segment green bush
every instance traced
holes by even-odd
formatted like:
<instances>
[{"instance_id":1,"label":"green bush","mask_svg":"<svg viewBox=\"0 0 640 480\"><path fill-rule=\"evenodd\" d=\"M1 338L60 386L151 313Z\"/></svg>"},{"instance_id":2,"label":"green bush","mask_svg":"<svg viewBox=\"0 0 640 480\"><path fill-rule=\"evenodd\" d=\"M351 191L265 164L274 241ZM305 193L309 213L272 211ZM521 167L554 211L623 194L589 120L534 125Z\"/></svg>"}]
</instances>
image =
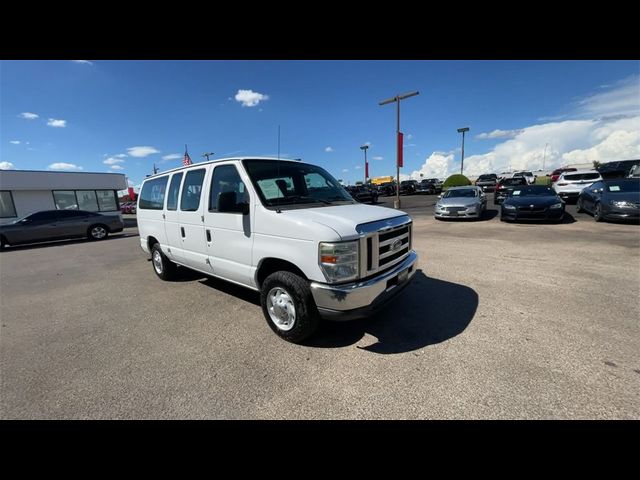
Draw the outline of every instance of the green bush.
<instances>
[{"instance_id":1,"label":"green bush","mask_svg":"<svg viewBox=\"0 0 640 480\"><path fill-rule=\"evenodd\" d=\"M448 177L443 184L443 190L452 187L472 185L471 181L465 176L461 174L455 174Z\"/></svg>"}]
</instances>

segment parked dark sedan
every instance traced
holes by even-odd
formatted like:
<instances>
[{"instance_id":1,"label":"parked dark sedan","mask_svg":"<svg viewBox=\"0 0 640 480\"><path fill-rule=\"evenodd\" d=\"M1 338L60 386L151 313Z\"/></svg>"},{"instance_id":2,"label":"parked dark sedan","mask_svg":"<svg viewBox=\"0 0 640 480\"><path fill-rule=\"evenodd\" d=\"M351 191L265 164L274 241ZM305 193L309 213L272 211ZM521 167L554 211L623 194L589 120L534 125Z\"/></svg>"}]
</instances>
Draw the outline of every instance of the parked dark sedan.
<instances>
[{"instance_id":1,"label":"parked dark sedan","mask_svg":"<svg viewBox=\"0 0 640 480\"><path fill-rule=\"evenodd\" d=\"M8 224L0 225L0 245L3 249L5 245L14 245L44 241L65 239L79 237L86 237L92 240L100 240L106 238L109 233L121 232L124 227L123 221L118 214L109 215L79 210L48 210L34 213Z\"/></svg>"},{"instance_id":2,"label":"parked dark sedan","mask_svg":"<svg viewBox=\"0 0 640 480\"><path fill-rule=\"evenodd\" d=\"M599 222L606 219L640 220L640 178L627 178L629 179L609 180L599 181L584 189L579 196L576 204L578 212L586 211L592 214L595 221Z\"/></svg>"},{"instance_id":3,"label":"parked dark sedan","mask_svg":"<svg viewBox=\"0 0 640 480\"><path fill-rule=\"evenodd\" d=\"M417 180L406 180L401 182L400 187L400 192L399 190L400 195L411 195L416 193L418 183Z\"/></svg>"},{"instance_id":4,"label":"parked dark sedan","mask_svg":"<svg viewBox=\"0 0 640 480\"><path fill-rule=\"evenodd\" d=\"M565 204L562 200L551 188L540 185L529 185L531 186L516 187L511 190L503 202L501 209L501 220L506 221L529 220L553 220L561 223L564 216L565 208Z\"/></svg>"},{"instance_id":5,"label":"parked dark sedan","mask_svg":"<svg viewBox=\"0 0 640 480\"><path fill-rule=\"evenodd\" d=\"M494 199L494 204L499 204L506 198L510 191L517 187L523 187L529 185L525 177L514 177L512 178L507 178L502 180L497 184L495 188Z\"/></svg>"}]
</instances>

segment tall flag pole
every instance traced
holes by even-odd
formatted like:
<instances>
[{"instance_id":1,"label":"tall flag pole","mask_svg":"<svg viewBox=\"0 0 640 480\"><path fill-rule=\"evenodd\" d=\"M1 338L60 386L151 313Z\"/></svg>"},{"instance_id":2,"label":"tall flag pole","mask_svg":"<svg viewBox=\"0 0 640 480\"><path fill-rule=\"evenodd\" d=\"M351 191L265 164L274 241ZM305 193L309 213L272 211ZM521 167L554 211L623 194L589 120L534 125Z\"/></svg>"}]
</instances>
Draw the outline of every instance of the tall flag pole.
<instances>
[{"instance_id":1,"label":"tall flag pole","mask_svg":"<svg viewBox=\"0 0 640 480\"><path fill-rule=\"evenodd\" d=\"M182 164L185 166L192 165L193 163L188 153L187 146L185 143L185 152Z\"/></svg>"}]
</instances>

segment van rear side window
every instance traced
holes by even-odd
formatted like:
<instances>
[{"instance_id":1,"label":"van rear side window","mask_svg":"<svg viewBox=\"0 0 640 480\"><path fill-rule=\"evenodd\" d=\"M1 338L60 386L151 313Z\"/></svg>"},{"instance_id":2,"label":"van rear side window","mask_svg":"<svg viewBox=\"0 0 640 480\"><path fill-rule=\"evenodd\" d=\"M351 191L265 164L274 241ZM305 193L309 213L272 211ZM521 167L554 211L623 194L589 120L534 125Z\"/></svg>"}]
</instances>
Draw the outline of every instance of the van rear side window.
<instances>
[{"instance_id":1,"label":"van rear side window","mask_svg":"<svg viewBox=\"0 0 640 480\"><path fill-rule=\"evenodd\" d=\"M182 211L197 211L199 207L202 188L205 173L205 169L200 169L196 170L191 170L187 172L185 178L182 190L180 209Z\"/></svg>"},{"instance_id":2,"label":"van rear side window","mask_svg":"<svg viewBox=\"0 0 640 480\"><path fill-rule=\"evenodd\" d=\"M147 181L144 185L140 194L139 207L141 209L162 210L164 205L164 200L168 177L164 176L159 178Z\"/></svg>"}]
</instances>

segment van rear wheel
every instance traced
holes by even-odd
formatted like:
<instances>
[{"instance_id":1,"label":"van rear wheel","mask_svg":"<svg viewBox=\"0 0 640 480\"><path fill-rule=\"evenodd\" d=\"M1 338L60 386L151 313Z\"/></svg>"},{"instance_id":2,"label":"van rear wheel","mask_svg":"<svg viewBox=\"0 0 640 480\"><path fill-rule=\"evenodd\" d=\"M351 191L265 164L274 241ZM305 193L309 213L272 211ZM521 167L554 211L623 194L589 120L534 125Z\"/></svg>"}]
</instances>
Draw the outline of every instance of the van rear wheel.
<instances>
[{"instance_id":1,"label":"van rear wheel","mask_svg":"<svg viewBox=\"0 0 640 480\"><path fill-rule=\"evenodd\" d=\"M282 338L293 343L299 343L310 337L318 328L320 321L320 317L307 281L296 274L286 271L279 271L270 275L264 280L261 290L261 304L264 315L271 329Z\"/></svg>"},{"instance_id":2,"label":"van rear wheel","mask_svg":"<svg viewBox=\"0 0 640 480\"><path fill-rule=\"evenodd\" d=\"M154 271L159 278L163 280L170 280L175 277L177 266L166 257L162 251L159 243L155 243L152 248L151 255L152 264Z\"/></svg>"}]
</instances>

